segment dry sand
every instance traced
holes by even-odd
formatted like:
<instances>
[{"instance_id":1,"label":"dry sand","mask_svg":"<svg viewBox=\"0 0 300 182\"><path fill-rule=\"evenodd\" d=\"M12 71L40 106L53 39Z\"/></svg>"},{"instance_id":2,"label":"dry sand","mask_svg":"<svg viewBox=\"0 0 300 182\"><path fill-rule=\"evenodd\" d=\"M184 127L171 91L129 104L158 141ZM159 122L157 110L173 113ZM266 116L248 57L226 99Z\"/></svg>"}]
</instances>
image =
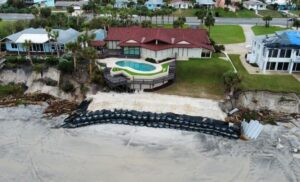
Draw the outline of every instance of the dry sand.
<instances>
[{"instance_id":1,"label":"dry sand","mask_svg":"<svg viewBox=\"0 0 300 182\"><path fill-rule=\"evenodd\" d=\"M50 120L43 118L42 114L43 106L21 106L16 108L0 108L0 182L13 181L31 182L38 181L70 181L75 182L79 181L112 182L164 182L168 181L177 182L222 181L249 181L253 182L262 181L288 181L292 182L300 181L300 159L293 158L290 152L291 146L299 146L300 130L296 128L292 129L287 129L282 126L266 126L257 141L238 141L192 132L184 132L175 130L116 125L97 125L74 129L50 129L56 124L62 122L63 117ZM273 145L280 135L284 148L280 150L276 149Z\"/></svg>"},{"instance_id":2,"label":"dry sand","mask_svg":"<svg viewBox=\"0 0 300 182\"><path fill-rule=\"evenodd\" d=\"M100 92L97 94L88 96L88 98L92 98L93 100L89 106L88 110L113 109L125 109L143 111L157 112L158 113L172 112L180 114L184 114L198 116L208 117L216 119L223 120L226 116L218 106L219 102L217 101L207 99L186 97L181 96L169 95L164 95L152 93L144 93L142 92L133 94L123 93L106 93Z\"/></svg>"}]
</instances>

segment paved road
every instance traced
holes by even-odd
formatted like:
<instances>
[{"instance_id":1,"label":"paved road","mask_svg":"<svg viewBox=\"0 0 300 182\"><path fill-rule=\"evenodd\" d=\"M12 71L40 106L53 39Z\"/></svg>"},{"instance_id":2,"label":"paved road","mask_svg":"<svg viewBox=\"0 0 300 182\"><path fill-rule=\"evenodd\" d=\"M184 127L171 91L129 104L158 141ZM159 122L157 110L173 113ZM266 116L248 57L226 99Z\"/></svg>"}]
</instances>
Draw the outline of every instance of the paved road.
<instances>
[{"instance_id":1,"label":"paved road","mask_svg":"<svg viewBox=\"0 0 300 182\"><path fill-rule=\"evenodd\" d=\"M239 24L237 25L246 24L251 25L262 24L264 23L261 18L216 18L216 24ZM29 14L1 14L0 12L0 17L4 20L16 20L33 19L34 17L33 15ZM277 25L286 26L287 22L287 18L274 18L271 22L272 25ZM195 17L186 17L187 23L188 24L198 24L201 22ZM172 23L173 21L173 17L164 17L164 23ZM162 23L162 18L158 16L157 21L159 24ZM89 20L92 19L92 15L88 14L87 17ZM156 23L156 19L154 16L152 19L153 23ZM133 18L139 21L141 19L138 17ZM141 20L145 20L145 17L142 17Z\"/></svg>"},{"instance_id":2,"label":"paved road","mask_svg":"<svg viewBox=\"0 0 300 182\"><path fill-rule=\"evenodd\" d=\"M0 13L0 18L3 20L29 20L34 18L35 17L31 14L22 14L6 13Z\"/></svg>"}]
</instances>

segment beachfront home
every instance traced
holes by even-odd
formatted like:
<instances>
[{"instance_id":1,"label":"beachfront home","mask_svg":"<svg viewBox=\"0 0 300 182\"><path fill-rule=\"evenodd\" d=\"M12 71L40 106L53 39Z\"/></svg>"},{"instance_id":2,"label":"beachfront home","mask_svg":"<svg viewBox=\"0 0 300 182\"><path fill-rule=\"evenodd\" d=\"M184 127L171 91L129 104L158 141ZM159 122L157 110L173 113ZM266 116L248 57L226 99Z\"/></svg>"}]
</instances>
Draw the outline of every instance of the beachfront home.
<instances>
[{"instance_id":1,"label":"beachfront home","mask_svg":"<svg viewBox=\"0 0 300 182\"><path fill-rule=\"evenodd\" d=\"M98 51L102 51L104 47L105 43L105 39L107 35L107 34L106 30L102 29L96 29L98 30L94 30L90 31L91 33L95 35L94 41L93 39L91 42L91 46L98 50Z\"/></svg>"},{"instance_id":2,"label":"beachfront home","mask_svg":"<svg viewBox=\"0 0 300 182\"><path fill-rule=\"evenodd\" d=\"M158 9L162 7L164 4L163 0L148 0L145 2L145 7L146 5L147 9L152 10Z\"/></svg>"},{"instance_id":3,"label":"beachfront home","mask_svg":"<svg viewBox=\"0 0 300 182\"><path fill-rule=\"evenodd\" d=\"M243 3L243 7L249 10L256 10L254 11L261 10L266 10L266 4L260 1L256 0L252 0L248 1L244 1Z\"/></svg>"},{"instance_id":4,"label":"beachfront home","mask_svg":"<svg viewBox=\"0 0 300 182\"><path fill-rule=\"evenodd\" d=\"M109 28L108 33L106 40L106 44L109 50L119 50L122 55L126 57L132 57L151 58L157 61L163 60L167 58L175 58L179 60L187 60L190 58L210 58L213 51L214 50L209 39L207 31L204 29L175 29L153 28L144 28L135 26L133 27L113 27Z\"/></svg>"},{"instance_id":5,"label":"beachfront home","mask_svg":"<svg viewBox=\"0 0 300 182\"><path fill-rule=\"evenodd\" d=\"M24 0L24 3L28 5L33 5L35 4L40 6L41 7L54 7L55 5L55 1L53 0Z\"/></svg>"},{"instance_id":6,"label":"beachfront home","mask_svg":"<svg viewBox=\"0 0 300 182\"><path fill-rule=\"evenodd\" d=\"M80 0L82 1L56 1L55 6L57 9L61 9L66 10L68 6L69 8L71 5L74 9L74 13L73 13L74 15L81 14L82 14L82 7L87 4L88 4L88 1Z\"/></svg>"},{"instance_id":7,"label":"beachfront home","mask_svg":"<svg viewBox=\"0 0 300 182\"><path fill-rule=\"evenodd\" d=\"M169 5L170 6L176 9L188 9L188 8L193 6L192 2L187 0L172 0Z\"/></svg>"},{"instance_id":8,"label":"beachfront home","mask_svg":"<svg viewBox=\"0 0 300 182\"><path fill-rule=\"evenodd\" d=\"M215 6L215 2L212 0L196 0L196 4L201 7L209 8L213 8Z\"/></svg>"},{"instance_id":9,"label":"beachfront home","mask_svg":"<svg viewBox=\"0 0 300 182\"><path fill-rule=\"evenodd\" d=\"M71 28L70 28L66 30L57 29L53 29L52 31L56 31L60 34L59 35L56 41L53 36L49 35L47 31L45 29L41 28L29 28L8 36L2 40L0 41L4 43L6 50L6 51L10 52L19 53L17 54L26 52L26 49L24 48L24 44L26 40L30 40L32 44L30 51L34 53L47 53L56 52L58 48L59 52L64 52L65 46L68 43L77 40L77 37L81 34L75 30Z\"/></svg>"},{"instance_id":10,"label":"beachfront home","mask_svg":"<svg viewBox=\"0 0 300 182\"><path fill-rule=\"evenodd\" d=\"M114 6L116 8L127 8L130 4L135 5L137 4L137 0L116 0Z\"/></svg>"},{"instance_id":11,"label":"beachfront home","mask_svg":"<svg viewBox=\"0 0 300 182\"><path fill-rule=\"evenodd\" d=\"M269 70L278 71L284 71L289 73L296 72L300 72L300 53L299 55L300 47L300 32L293 30L288 30L286 31L281 31L274 33L276 34L259 36L255 37L252 43L251 53L247 55L247 61L252 64L257 64L260 69L264 72Z\"/></svg>"}]
</instances>

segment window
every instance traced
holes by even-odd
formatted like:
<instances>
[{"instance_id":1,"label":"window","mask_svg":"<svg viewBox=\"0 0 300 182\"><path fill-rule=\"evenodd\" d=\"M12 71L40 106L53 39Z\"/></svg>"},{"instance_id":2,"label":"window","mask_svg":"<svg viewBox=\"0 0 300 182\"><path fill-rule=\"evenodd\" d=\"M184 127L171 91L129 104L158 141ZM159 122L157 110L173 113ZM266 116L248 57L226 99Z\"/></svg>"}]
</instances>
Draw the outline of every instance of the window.
<instances>
[{"instance_id":1,"label":"window","mask_svg":"<svg viewBox=\"0 0 300 182\"><path fill-rule=\"evenodd\" d=\"M286 50L285 49L281 49L280 52L279 58L280 56L280 58L284 58L285 56Z\"/></svg>"},{"instance_id":2,"label":"window","mask_svg":"<svg viewBox=\"0 0 300 182\"><path fill-rule=\"evenodd\" d=\"M140 48L138 47L124 47L123 51L124 55L140 55Z\"/></svg>"},{"instance_id":3,"label":"window","mask_svg":"<svg viewBox=\"0 0 300 182\"><path fill-rule=\"evenodd\" d=\"M275 70L276 62L268 62L267 65L266 70Z\"/></svg>"},{"instance_id":4,"label":"window","mask_svg":"<svg viewBox=\"0 0 300 182\"><path fill-rule=\"evenodd\" d=\"M291 56L291 52L292 50L291 49L287 49L286 52L285 58L290 58Z\"/></svg>"},{"instance_id":5,"label":"window","mask_svg":"<svg viewBox=\"0 0 300 182\"><path fill-rule=\"evenodd\" d=\"M51 48L52 50L56 50L56 46L53 44L52 43Z\"/></svg>"},{"instance_id":6,"label":"window","mask_svg":"<svg viewBox=\"0 0 300 182\"><path fill-rule=\"evenodd\" d=\"M209 58L210 56L210 52L203 52L202 50L201 57L204 58Z\"/></svg>"},{"instance_id":7,"label":"window","mask_svg":"<svg viewBox=\"0 0 300 182\"><path fill-rule=\"evenodd\" d=\"M17 44L13 43L11 43L11 47L14 49L17 49Z\"/></svg>"}]
</instances>

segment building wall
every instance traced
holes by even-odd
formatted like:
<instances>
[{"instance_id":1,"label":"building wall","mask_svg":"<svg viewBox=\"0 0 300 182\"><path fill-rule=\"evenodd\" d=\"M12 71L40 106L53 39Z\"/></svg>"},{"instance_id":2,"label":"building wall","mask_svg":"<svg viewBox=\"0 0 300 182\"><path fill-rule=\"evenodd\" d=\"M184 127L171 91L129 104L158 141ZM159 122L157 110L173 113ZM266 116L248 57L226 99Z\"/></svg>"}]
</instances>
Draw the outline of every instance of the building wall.
<instances>
[{"instance_id":1,"label":"building wall","mask_svg":"<svg viewBox=\"0 0 300 182\"><path fill-rule=\"evenodd\" d=\"M162 59L175 57L179 60L187 60L190 58L199 58L203 57L201 55L203 51L211 53L209 52L212 52L208 50L204 50L200 48L175 48L167 49L159 51L153 51L148 49L142 48L141 51L141 57L145 59L146 58L152 58L156 60L162 60Z\"/></svg>"},{"instance_id":2,"label":"building wall","mask_svg":"<svg viewBox=\"0 0 300 182\"><path fill-rule=\"evenodd\" d=\"M108 50L109 49L120 49L122 48L118 46L119 42L120 41L107 41Z\"/></svg>"},{"instance_id":3,"label":"building wall","mask_svg":"<svg viewBox=\"0 0 300 182\"><path fill-rule=\"evenodd\" d=\"M10 42L5 42L6 50L9 52L26 52L26 50L23 46L23 44L16 44L17 46L17 48L13 48L12 45L14 43ZM56 52L56 50L54 49L52 49L52 44L43 44L43 47L44 51L30 51L33 52L43 52L47 53ZM62 45L58 45L59 48Z\"/></svg>"}]
</instances>

